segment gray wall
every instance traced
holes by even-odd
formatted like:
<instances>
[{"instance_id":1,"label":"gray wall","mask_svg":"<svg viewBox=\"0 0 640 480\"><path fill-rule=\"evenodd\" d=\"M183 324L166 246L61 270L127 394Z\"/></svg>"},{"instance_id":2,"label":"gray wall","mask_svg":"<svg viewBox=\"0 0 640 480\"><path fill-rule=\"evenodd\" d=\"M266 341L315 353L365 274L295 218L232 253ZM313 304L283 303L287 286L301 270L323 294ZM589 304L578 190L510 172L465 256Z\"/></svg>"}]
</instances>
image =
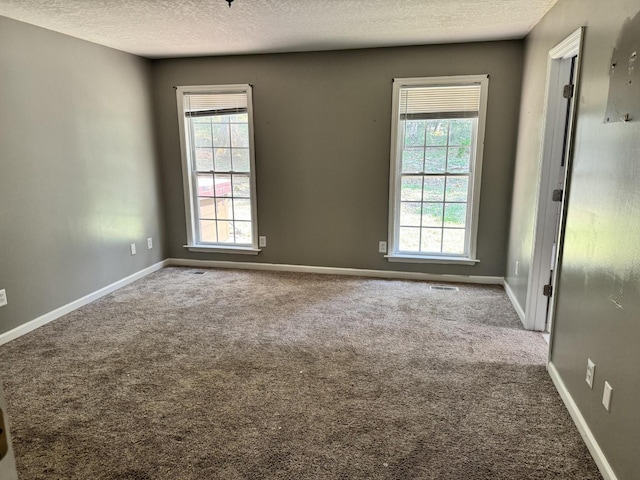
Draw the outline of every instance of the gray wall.
<instances>
[{"instance_id":1,"label":"gray wall","mask_svg":"<svg viewBox=\"0 0 640 480\"><path fill-rule=\"evenodd\" d=\"M262 262L458 274L503 276L507 239L521 80L522 41L491 43L231 57L154 60L154 94L159 150L163 171L169 257ZM391 264L377 252L378 241L387 239L392 78L400 77L455 75L490 73L490 80L479 225L478 253L481 263L475 266ZM258 257L191 253L185 250L186 236L179 139L174 85L249 83L254 85L254 108L259 232L268 237L268 246Z\"/></svg>"},{"instance_id":2,"label":"gray wall","mask_svg":"<svg viewBox=\"0 0 640 480\"><path fill-rule=\"evenodd\" d=\"M610 62L616 41L626 20L640 11L640 2L624 0L560 0L527 38L517 166L514 185L513 212L508 262L510 266L517 260L528 266L533 230L533 214L546 68L548 51L578 27L584 25L586 30L576 129L576 145L567 216L565 248L558 291L551 359L620 480L640 478L640 460L637 454L640 443L640 413L637 407L640 396L640 350L637 343L640 338L640 260L640 116L629 123L604 123L609 84ZM527 268L523 268L519 278L508 277L523 306L526 293ZM608 380L614 389L611 409L608 413L601 405L604 380ZM597 364L593 391L584 382L588 356ZM635 89L636 98L640 93L639 84ZM640 41L640 32L636 31L636 39Z\"/></svg>"},{"instance_id":3,"label":"gray wall","mask_svg":"<svg viewBox=\"0 0 640 480\"><path fill-rule=\"evenodd\" d=\"M162 225L153 129L149 62L140 58L9 19L0 16L0 288L6 288L9 304L0 309L0 334L163 259ZM155 239L155 248L148 252L145 240L149 235ZM137 242L138 254L131 258L128 247L131 242Z\"/></svg>"}]
</instances>

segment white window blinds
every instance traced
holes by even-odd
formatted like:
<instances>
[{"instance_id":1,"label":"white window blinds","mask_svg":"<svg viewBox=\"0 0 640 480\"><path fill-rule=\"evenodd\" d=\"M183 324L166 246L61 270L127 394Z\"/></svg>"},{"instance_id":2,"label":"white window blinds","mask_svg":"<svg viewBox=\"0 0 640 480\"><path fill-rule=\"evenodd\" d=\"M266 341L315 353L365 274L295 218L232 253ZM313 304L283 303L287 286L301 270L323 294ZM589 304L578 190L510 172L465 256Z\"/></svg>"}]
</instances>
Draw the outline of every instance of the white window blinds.
<instances>
[{"instance_id":1,"label":"white window blinds","mask_svg":"<svg viewBox=\"0 0 640 480\"><path fill-rule=\"evenodd\" d=\"M480 105L481 83L474 83L467 85L427 86L411 87L403 87L400 92L399 105L400 119L405 120L461 118L477 118Z\"/></svg>"},{"instance_id":2,"label":"white window blinds","mask_svg":"<svg viewBox=\"0 0 640 480\"><path fill-rule=\"evenodd\" d=\"M214 95L206 94L184 94L185 110L186 117L198 117L247 113L247 97L246 93L222 93Z\"/></svg>"}]
</instances>

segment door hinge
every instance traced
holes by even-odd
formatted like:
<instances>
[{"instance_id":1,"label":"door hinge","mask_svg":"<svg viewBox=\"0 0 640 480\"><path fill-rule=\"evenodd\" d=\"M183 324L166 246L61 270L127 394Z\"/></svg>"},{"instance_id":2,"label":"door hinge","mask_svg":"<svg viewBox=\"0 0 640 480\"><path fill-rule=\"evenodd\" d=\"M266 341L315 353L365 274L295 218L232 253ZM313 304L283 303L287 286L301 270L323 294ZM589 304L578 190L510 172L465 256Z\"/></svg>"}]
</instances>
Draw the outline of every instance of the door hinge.
<instances>
[{"instance_id":1,"label":"door hinge","mask_svg":"<svg viewBox=\"0 0 640 480\"><path fill-rule=\"evenodd\" d=\"M552 201L557 202L561 202L563 197L563 190L561 189L554 189L552 193Z\"/></svg>"},{"instance_id":2,"label":"door hinge","mask_svg":"<svg viewBox=\"0 0 640 480\"><path fill-rule=\"evenodd\" d=\"M552 285L548 284L543 286L543 295L547 297L551 297L553 292L553 288Z\"/></svg>"},{"instance_id":3,"label":"door hinge","mask_svg":"<svg viewBox=\"0 0 640 480\"><path fill-rule=\"evenodd\" d=\"M572 84L568 84L563 87L563 97L567 99L572 98L574 94L574 85Z\"/></svg>"}]
</instances>

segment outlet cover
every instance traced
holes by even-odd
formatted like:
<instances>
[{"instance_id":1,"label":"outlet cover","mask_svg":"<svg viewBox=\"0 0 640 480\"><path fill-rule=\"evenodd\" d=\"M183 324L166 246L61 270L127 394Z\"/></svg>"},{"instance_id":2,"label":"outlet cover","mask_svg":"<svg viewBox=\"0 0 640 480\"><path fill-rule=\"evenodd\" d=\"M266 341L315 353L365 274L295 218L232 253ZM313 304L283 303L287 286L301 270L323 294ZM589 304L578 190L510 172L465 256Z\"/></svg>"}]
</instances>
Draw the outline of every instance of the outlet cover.
<instances>
[{"instance_id":1,"label":"outlet cover","mask_svg":"<svg viewBox=\"0 0 640 480\"><path fill-rule=\"evenodd\" d=\"M148 249L152 249L153 247L153 242L152 237L148 237L150 238L147 238L147 247Z\"/></svg>"},{"instance_id":2,"label":"outlet cover","mask_svg":"<svg viewBox=\"0 0 640 480\"><path fill-rule=\"evenodd\" d=\"M134 243L130 244L130 251L132 256L135 255L136 255L136 245L137 244Z\"/></svg>"},{"instance_id":3,"label":"outlet cover","mask_svg":"<svg viewBox=\"0 0 640 480\"><path fill-rule=\"evenodd\" d=\"M0 292L0 307L7 305L8 301L7 302L7 297L5 289L1 289Z\"/></svg>"},{"instance_id":4,"label":"outlet cover","mask_svg":"<svg viewBox=\"0 0 640 480\"><path fill-rule=\"evenodd\" d=\"M259 247L266 247L267 245L267 240L266 236L259 236Z\"/></svg>"},{"instance_id":5,"label":"outlet cover","mask_svg":"<svg viewBox=\"0 0 640 480\"><path fill-rule=\"evenodd\" d=\"M387 242L385 241L380 241L379 244L379 253L386 253L387 251Z\"/></svg>"},{"instance_id":6,"label":"outlet cover","mask_svg":"<svg viewBox=\"0 0 640 480\"><path fill-rule=\"evenodd\" d=\"M586 376L585 380L587 384L588 384L590 388L593 388L593 384L595 373L595 365L591 359L588 359Z\"/></svg>"},{"instance_id":7,"label":"outlet cover","mask_svg":"<svg viewBox=\"0 0 640 480\"><path fill-rule=\"evenodd\" d=\"M611 385L607 382L605 380L603 394L602 403L605 409L608 411L610 410L611 399L612 395L612 389Z\"/></svg>"}]
</instances>

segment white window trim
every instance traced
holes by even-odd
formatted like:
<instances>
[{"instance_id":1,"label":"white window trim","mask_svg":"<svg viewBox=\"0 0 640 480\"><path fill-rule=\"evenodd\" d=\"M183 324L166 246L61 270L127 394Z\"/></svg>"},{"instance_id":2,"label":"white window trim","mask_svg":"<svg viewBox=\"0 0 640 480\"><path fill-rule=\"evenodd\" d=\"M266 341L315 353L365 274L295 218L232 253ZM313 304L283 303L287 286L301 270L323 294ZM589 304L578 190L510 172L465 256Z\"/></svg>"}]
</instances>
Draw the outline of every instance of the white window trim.
<instances>
[{"instance_id":1,"label":"white window trim","mask_svg":"<svg viewBox=\"0 0 640 480\"><path fill-rule=\"evenodd\" d=\"M385 257L391 262L458 264L473 265L481 261L476 258L480 192L485 132L488 87L489 75L462 75L456 76L401 78L393 79L392 118L390 164L389 215L388 234L389 254ZM468 254L459 256L450 254L434 255L409 254L397 251L399 230L400 204L396 194L400 189L401 146L398 141L400 88L410 86L429 86L463 84L480 83L481 87L476 138L472 145L475 155L475 160L472 175L471 191L469 196L472 208L468 209L468 232L466 249Z\"/></svg>"},{"instance_id":2,"label":"white window trim","mask_svg":"<svg viewBox=\"0 0 640 480\"><path fill-rule=\"evenodd\" d=\"M251 84L233 84L229 85L212 85L182 86L176 87L177 106L182 164L184 198L187 236L187 244L183 246L192 252L224 253L256 255L261 251L258 246L257 203L255 166L254 132L253 113L252 90ZM194 179L189 151L190 144L185 134L186 130L184 103L184 95L194 93L205 94L236 93L242 93L247 94L247 103L249 138L251 202L252 214L252 245L215 244L198 243L195 224L197 208L195 204Z\"/></svg>"}]
</instances>

